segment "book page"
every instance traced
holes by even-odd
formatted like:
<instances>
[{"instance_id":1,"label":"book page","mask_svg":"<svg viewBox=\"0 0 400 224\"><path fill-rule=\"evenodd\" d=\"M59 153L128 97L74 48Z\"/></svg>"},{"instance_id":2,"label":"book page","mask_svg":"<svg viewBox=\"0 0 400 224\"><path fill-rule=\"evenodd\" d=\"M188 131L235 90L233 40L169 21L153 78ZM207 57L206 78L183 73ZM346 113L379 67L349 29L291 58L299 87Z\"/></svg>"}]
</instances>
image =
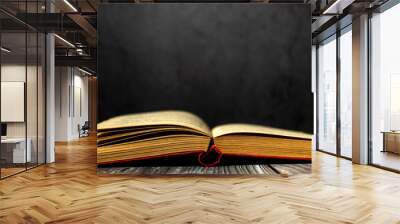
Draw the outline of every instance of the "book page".
<instances>
[{"instance_id":1,"label":"book page","mask_svg":"<svg viewBox=\"0 0 400 224\"><path fill-rule=\"evenodd\" d=\"M195 115L191 113L183 111L158 111L156 112L150 112L134 114L118 116L101 122L97 125L97 129L100 131L116 129L134 127L145 126L168 125L181 126L197 130L203 133L208 136L211 136L211 132L208 126L202 119Z\"/></svg>"},{"instance_id":2,"label":"book page","mask_svg":"<svg viewBox=\"0 0 400 224\"><path fill-rule=\"evenodd\" d=\"M139 136L144 135L159 133L163 133L178 132L187 132L195 134L196 133L202 134L201 132L189 128L181 127L174 127L168 126L170 127L154 128L150 128L145 130L137 131L127 131L106 136L105 135L101 136L97 135L97 143L102 142L113 139L117 139L125 137Z\"/></svg>"},{"instance_id":3,"label":"book page","mask_svg":"<svg viewBox=\"0 0 400 224\"><path fill-rule=\"evenodd\" d=\"M279 136L286 137L294 138L307 139L311 140L312 136L312 135L306 133L275 128L257 125L249 124L243 124L237 123L239 124L229 124L221 125L217 126L212 129L212 134L213 138L225 135L234 134L259 134Z\"/></svg>"}]
</instances>

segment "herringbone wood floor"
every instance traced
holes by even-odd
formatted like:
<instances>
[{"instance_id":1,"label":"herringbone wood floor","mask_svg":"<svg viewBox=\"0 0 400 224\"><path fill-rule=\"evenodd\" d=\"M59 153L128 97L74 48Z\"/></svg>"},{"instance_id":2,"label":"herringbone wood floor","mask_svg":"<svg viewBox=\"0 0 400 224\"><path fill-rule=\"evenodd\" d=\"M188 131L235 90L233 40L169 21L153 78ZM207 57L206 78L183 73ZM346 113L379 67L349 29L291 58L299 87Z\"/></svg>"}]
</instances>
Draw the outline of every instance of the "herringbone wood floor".
<instances>
[{"instance_id":1,"label":"herringbone wood floor","mask_svg":"<svg viewBox=\"0 0 400 224\"><path fill-rule=\"evenodd\" d=\"M79 141L57 145L57 163L40 167L10 178L0 181L0 223L179 223L386 223L400 223L400 175L372 167L353 165L348 161L320 153L313 153L313 173L293 176L288 178L282 177L161 177L97 176L95 167L96 151L94 137Z\"/></svg>"}]
</instances>

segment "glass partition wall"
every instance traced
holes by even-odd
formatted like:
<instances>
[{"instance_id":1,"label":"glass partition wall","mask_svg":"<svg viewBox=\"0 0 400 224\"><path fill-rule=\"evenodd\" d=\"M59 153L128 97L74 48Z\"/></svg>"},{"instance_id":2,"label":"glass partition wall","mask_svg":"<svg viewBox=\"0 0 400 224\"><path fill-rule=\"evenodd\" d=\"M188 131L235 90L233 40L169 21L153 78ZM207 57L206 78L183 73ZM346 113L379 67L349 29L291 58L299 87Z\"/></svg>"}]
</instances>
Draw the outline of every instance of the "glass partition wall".
<instances>
[{"instance_id":1,"label":"glass partition wall","mask_svg":"<svg viewBox=\"0 0 400 224\"><path fill-rule=\"evenodd\" d=\"M1 112L1 142L0 146L1 154L1 178L26 170L26 161L29 162L30 152L26 150L27 146L26 139L25 99L26 81L26 51L25 44L26 32L17 32L9 33L1 32L1 44L2 48L1 57L1 87L1 104L0 108Z\"/></svg>"},{"instance_id":2,"label":"glass partition wall","mask_svg":"<svg viewBox=\"0 0 400 224\"><path fill-rule=\"evenodd\" d=\"M400 20L400 4L398 4L382 12L378 12L371 17L371 63L370 86L370 139L372 144L370 146L370 162L375 165L394 170L400 171L400 60L400 27L398 24Z\"/></svg>"},{"instance_id":3,"label":"glass partition wall","mask_svg":"<svg viewBox=\"0 0 400 224\"><path fill-rule=\"evenodd\" d=\"M0 63L1 71L0 76L1 86L0 109L1 113L0 117L1 125L0 164L0 178L2 179L15 174L45 163L45 57L45 35L27 24L0 10L0 17L1 21L7 21L0 23L0 40L1 52ZM39 8L40 1L35 1L27 3L27 1L19 1L18 6L26 12L34 13L44 9Z\"/></svg>"},{"instance_id":4,"label":"glass partition wall","mask_svg":"<svg viewBox=\"0 0 400 224\"><path fill-rule=\"evenodd\" d=\"M336 62L337 58L336 53L337 49L336 42L336 35L335 35L320 43L317 50L318 57L317 61L318 65L318 149L324 151L335 154L337 149L336 142L337 138L336 136L337 132L336 117L336 96L337 88L336 84L337 80L337 70Z\"/></svg>"},{"instance_id":5,"label":"glass partition wall","mask_svg":"<svg viewBox=\"0 0 400 224\"><path fill-rule=\"evenodd\" d=\"M340 42L339 54L340 82L339 92L340 104L339 108L340 114L339 113L340 127L340 155L347 158L352 158L352 37L351 26L349 26L341 31Z\"/></svg>"},{"instance_id":6,"label":"glass partition wall","mask_svg":"<svg viewBox=\"0 0 400 224\"><path fill-rule=\"evenodd\" d=\"M400 27L398 23L400 19L400 4L392 0L373 10L369 19L369 81L369 91L368 95L369 101L369 119L368 123L369 133L369 164L395 171L400 173L400 65L399 61L400 55ZM327 39L318 45L317 56L318 78L317 123L317 149L326 152L350 159L352 155L352 114L352 45L351 25L343 30L337 32L335 36Z\"/></svg>"},{"instance_id":7,"label":"glass partition wall","mask_svg":"<svg viewBox=\"0 0 400 224\"><path fill-rule=\"evenodd\" d=\"M317 49L317 141L317 148L318 150L350 159L352 156L352 100L352 43L351 24L332 36L319 43Z\"/></svg>"}]
</instances>

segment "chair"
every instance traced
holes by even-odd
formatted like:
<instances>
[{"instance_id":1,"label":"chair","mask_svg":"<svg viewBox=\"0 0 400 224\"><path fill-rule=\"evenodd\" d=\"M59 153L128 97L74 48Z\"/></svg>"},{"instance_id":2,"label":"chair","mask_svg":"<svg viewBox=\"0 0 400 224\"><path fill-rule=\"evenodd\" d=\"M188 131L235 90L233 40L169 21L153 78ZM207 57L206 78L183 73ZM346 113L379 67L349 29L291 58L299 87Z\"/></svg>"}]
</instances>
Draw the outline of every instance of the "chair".
<instances>
[{"instance_id":1,"label":"chair","mask_svg":"<svg viewBox=\"0 0 400 224\"><path fill-rule=\"evenodd\" d=\"M78 125L79 138L84 137L90 136L89 135L90 126L89 121L85 121L85 122L82 126Z\"/></svg>"}]
</instances>

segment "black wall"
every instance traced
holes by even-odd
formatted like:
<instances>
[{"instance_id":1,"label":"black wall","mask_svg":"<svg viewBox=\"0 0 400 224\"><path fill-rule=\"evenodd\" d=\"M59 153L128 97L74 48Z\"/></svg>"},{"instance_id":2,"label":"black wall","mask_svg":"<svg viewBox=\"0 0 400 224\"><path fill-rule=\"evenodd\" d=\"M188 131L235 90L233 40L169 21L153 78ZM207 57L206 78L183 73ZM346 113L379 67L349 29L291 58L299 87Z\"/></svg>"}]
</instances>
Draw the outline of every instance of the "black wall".
<instances>
[{"instance_id":1,"label":"black wall","mask_svg":"<svg viewBox=\"0 0 400 224\"><path fill-rule=\"evenodd\" d=\"M177 109L190 111L196 113L212 126L225 123L236 122L254 123L290 129L312 132L313 122L313 99L311 91L311 18L309 5L300 4L227 3L161 3L159 4L105 4L100 6L98 14L98 69L99 91L99 121L121 114L168 109Z\"/></svg>"}]
</instances>

